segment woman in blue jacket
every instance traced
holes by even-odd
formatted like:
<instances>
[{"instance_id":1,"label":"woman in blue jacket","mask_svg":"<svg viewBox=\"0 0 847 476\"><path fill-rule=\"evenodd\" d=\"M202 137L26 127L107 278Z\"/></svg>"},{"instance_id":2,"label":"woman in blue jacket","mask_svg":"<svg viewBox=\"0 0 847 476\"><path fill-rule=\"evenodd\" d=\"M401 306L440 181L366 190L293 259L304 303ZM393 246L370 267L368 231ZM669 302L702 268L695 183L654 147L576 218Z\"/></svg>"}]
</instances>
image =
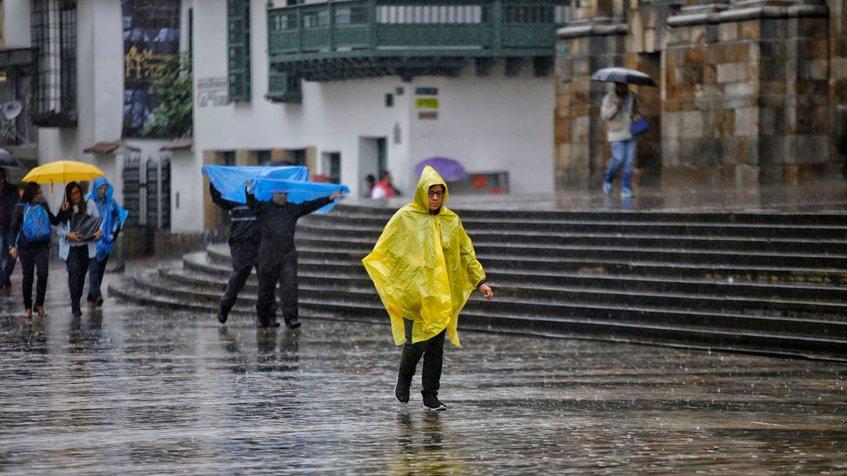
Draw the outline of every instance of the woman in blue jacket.
<instances>
[{"instance_id":1,"label":"woman in blue jacket","mask_svg":"<svg viewBox=\"0 0 847 476\"><path fill-rule=\"evenodd\" d=\"M101 235L96 244L96 255L90 260L89 279L89 288L87 300L92 308L102 306L103 300L101 286L106 266L112 253L114 243L128 214L113 198L114 191L113 187L105 177L101 177L95 180L92 190L87 197L88 203L92 203L97 207L99 215L102 220L100 229Z\"/></svg>"}]
</instances>

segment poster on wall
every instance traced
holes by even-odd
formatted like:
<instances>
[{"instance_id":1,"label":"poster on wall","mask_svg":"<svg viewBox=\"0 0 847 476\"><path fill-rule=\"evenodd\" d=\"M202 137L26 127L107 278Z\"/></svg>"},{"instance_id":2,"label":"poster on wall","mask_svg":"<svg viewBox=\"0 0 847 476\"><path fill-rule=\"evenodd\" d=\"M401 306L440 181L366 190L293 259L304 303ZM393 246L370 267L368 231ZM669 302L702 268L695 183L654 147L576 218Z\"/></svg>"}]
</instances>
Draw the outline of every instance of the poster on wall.
<instances>
[{"instance_id":1,"label":"poster on wall","mask_svg":"<svg viewBox=\"0 0 847 476\"><path fill-rule=\"evenodd\" d=\"M153 112L160 102L154 93L152 86L155 77L166 61L179 54L180 0L122 0L124 60L123 137L145 137L144 127L154 119Z\"/></svg>"}]
</instances>

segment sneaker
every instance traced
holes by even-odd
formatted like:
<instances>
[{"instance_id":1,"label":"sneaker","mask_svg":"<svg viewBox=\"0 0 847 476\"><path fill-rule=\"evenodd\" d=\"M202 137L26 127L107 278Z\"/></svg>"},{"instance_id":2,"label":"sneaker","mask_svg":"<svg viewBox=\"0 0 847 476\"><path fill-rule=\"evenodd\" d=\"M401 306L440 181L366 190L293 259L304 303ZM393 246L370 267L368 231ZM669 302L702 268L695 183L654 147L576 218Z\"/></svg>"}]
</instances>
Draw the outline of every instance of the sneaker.
<instances>
[{"instance_id":1,"label":"sneaker","mask_svg":"<svg viewBox=\"0 0 847 476\"><path fill-rule=\"evenodd\" d=\"M447 409L445 405L438 400L437 394L426 392L422 392L423 399L423 403L426 408L433 411L443 411Z\"/></svg>"},{"instance_id":2,"label":"sneaker","mask_svg":"<svg viewBox=\"0 0 847 476\"><path fill-rule=\"evenodd\" d=\"M299 319L299 317L294 317L289 319L285 319L285 323L287 328L290 329L296 329L301 327L301 323ZM277 326L279 325L277 322Z\"/></svg>"},{"instance_id":3,"label":"sneaker","mask_svg":"<svg viewBox=\"0 0 847 476\"><path fill-rule=\"evenodd\" d=\"M102 307L104 302L103 298L102 297L98 297L95 301L96 308L97 307Z\"/></svg>"},{"instance_id":4,"label":"sneaker","mask_svg":"<svg viewBox=\"0 0 847 476\"><path fill-rule=\"evenodd\" d=\"M623 191L622 189L620 196L624 199L629 199L634 197L634 194L632 190L628 189L624 189Z\"/></svg>"},{"instance_id":5,"label":"sneaker","mask_svg":"<svg viewBox=\"0 0 847 476\"><path fill-rule=\"evenodd\" d=\"M221 307L220 307L218 311L217 316L218 321L222 324L226 324L228 317L228 311L227 311Z\"/></svg>"},{"instance_id":6,"label":"sneaker","mask_svg":"<svg viewBox=\"0 0 847 476\"><path fill-rule=\"evenodd\" d=\"M609 182L605 182L604 180L603 186L603 190L604 194L609 195L612 193L612 184Z\"/></svg>"},{"instance_id":7,"label":"sneaker","mask_svg":"<svg viewBox=\"0 0 847 476\"><path fill-rule=\"evenodd\" d=\"M397 400L404 404L409 402L410 396L410 391L411 381L405 381L398 376L397 382L395 388L395 396Z\"/></svg>"}]
</instances>

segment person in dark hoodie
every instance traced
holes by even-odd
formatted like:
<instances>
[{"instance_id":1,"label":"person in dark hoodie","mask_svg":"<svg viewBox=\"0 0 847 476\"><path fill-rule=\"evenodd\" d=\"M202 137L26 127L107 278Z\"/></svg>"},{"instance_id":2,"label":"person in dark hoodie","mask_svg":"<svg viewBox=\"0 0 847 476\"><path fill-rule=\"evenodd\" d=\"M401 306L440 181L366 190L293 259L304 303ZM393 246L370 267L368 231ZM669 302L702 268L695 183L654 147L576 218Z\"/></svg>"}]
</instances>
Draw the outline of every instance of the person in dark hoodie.
<instances>
[{"instance_id":1,"label":"person in dark hoodie","mask_svg":"<svg viewBox=\"0 0 847 476\"><path fill-rule=\"evenodd\" d=\"M261 235L257 264L259 287L256 307L259 323L262 327L278 326L274 293L277 282L280 282L280 298L282 306L283 317L288 328L292 329L300 327L297 290L298 286L297 269L297 259L294 238L296 223L299 218L313 212L337 199L343 198L344 194L339 191L329 196L297 204L288 202L288 193L274 193L270 201L258 201L253 194L252 181L248 181L246 190L247 204L256 213Z\"/></svg>"},{"instance_id":2,"label":"person in dark hoodie","mask_svg":"<svg viewBox=\"0 0 847 476\"><path fill-rule=\"evenodd\" d=\"M5 241L9 231L11 219L15 206L19 201L18 187L10 184L6 181L6 170L0 167L0 238L4 241L0 246L0 289L9 288L11 284L10 278L15 266L16 259L8 254L8 250L11 244Z\"/></svg>"},{"instance_id":3,"label":"person in dark hoodie","mask_svg":"<svg viewBox=\"0 0 847 476\"><path fill-rule=\"evenodd\" d=\"M235 303L238 295L256 264L256 260L260 242L260 232L255 212L248 206L227 200L222 198L221 194L210 181L209 188L212 200L216 205L230 213L231 224L228 242L230 248L232 269L225 291L220 300L217 318L221 324L227 323L228 315Z\"/></svg>"},{"instance_id":4,"label":"person in dark hoodie","mask_svg":"<svg viewBox=\"0 0 847 476\"><path fill-rule=\"evenodd\" d=\"M45 298L49 267L50 244L51 226L58 225L58 217L53 215L44 199L39 185L33 182L26 182L20 203L13 210L7 240L10 256L20 258L22 271L22 291L26 317L31 318L33 313L32 288L34 277L33 272L37 273L36 297L34 310L40 318L46 315L43 308Z\"/></svg>"}]
</instances>

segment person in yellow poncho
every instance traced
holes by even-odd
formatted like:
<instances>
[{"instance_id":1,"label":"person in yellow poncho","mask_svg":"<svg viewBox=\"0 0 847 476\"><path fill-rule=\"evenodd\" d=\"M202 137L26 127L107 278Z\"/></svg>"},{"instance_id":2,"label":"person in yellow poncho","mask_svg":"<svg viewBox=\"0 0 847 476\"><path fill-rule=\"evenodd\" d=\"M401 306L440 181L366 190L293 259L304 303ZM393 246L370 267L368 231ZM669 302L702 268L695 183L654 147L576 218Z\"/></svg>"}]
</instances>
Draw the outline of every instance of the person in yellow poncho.
<instances>
[{"instance_id":1,"label":"person in yellow poncho","mask_svg":"<svg viewBox=\"0 0 847 476\"><path fill-rule=\"evenodd\" d=\"M422 389L423 403L428 409L441 410L447 409L437 398L442 368L443 345L446 334L455 346L460 346L457 330L458 317L473 289L478 289L487 300L493 297L493 291L486 281L484 270L476 257L472 243L457 215L445 207L448 196L446 183L434 169L428 166L423 171L411 202L397 211L385 227L372 252L362 260L389 315L395 343L403 348L395 395L402 403L408 403L411 383L418 362L423 355Z\"/></svg>"}]
</instances>

